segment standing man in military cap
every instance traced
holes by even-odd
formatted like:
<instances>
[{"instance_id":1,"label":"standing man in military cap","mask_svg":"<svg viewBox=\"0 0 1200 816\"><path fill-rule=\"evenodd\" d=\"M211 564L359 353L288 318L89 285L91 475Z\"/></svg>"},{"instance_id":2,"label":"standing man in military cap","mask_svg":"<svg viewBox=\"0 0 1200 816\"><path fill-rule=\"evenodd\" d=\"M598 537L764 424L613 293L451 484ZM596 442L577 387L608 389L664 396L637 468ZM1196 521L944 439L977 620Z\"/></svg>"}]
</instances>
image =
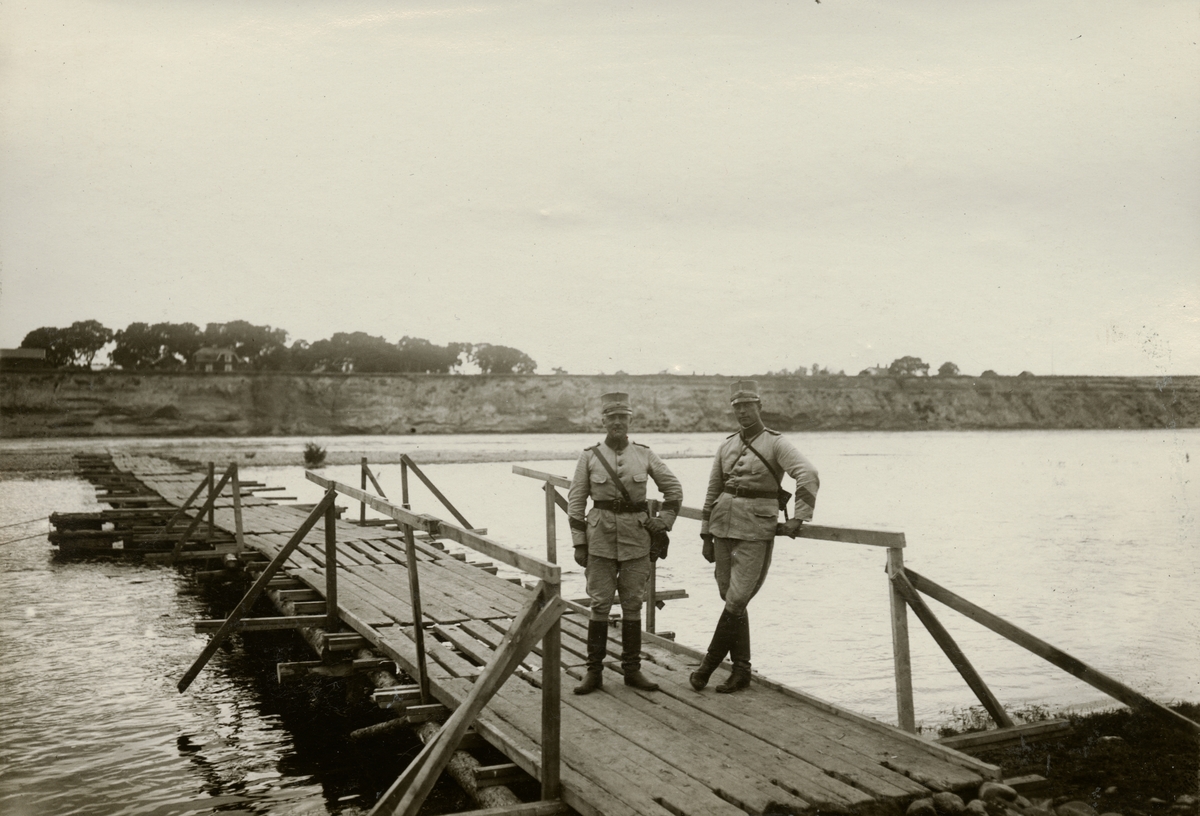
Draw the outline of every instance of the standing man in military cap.
<instances>
[{"instance_id":1,"label":"standing man in military cap","mask_svg":"<svg viewBox=\"0 0 1200 816\"><path fill-rule=\"evenodd\" d=\"M706 655L689 680L695 690L702 690L727 653L734 664L730 677L716 689L720 693L733 693L750 685L750 638L747 606L767 577L780 509L785 510L790 495L782 490L782 475L787 472L796 483L794 517L784 522L778 532L795 537L804 521L812 518L819 481L815 467L778 432L765 427L761 419L761 402L756 381L744 380L732 384L731 402L741 430L727 438L719 448L713 463L703 509L701 535L705 560L715 564L715 579L725 604Z\"/></svg>"},{"instance_id":2,"label":"standing man in military cap","mask_svg":"<svg viewBox=\"0 0 1200 816\"><path fill-rule=\"evenodd\" d=\"M603 661L606 654L608 618L615 594L619 594L622 611L622 666L625 684L649 692L659 688L640 671L641 631L641 611L651 563L651 533L670 531L682 502L682 485L660 458L646 446L630 441L627 436L632 412L628 394L616 391L602 396L602 420L607 433L604 442L586 449L579 458L568 496L568 512L576 562L586 570L587 591L590 602L586 672L583 682L573 690L575 694L588 694L602 686ZM646 497L647 479L653 479L664 499L659 518L649 518ZM592 497L592 508L584 517L588 497Z\"/></svg>"}]
</instances>

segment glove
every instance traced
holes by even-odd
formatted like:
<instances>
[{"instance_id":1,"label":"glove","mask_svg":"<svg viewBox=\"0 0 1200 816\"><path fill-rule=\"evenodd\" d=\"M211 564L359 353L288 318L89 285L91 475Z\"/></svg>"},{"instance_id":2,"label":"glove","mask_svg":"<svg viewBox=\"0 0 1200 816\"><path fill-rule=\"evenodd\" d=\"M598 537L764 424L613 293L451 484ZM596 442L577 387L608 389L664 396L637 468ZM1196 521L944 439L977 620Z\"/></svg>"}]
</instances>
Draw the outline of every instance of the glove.
<instances>
[{"instance_id":1,"label":"glove","mask_svg":"<svg viewBox=\"0 0 1200 816\"><path fill-rule=\"evenodd\" d=\"M588 549L586 545L574 547L574 561L580 566L586 568L588 564Z\"/></svg>"},{"instance_id":2,"label":"glove","mask_svg":"<svg viewBox=\"0 0 1200 816\"><path fill-rule=\"evenodd\" d=\"M786 535L792 538L796 538L802 528L803 520L793 518L779 525L779 534Z\"/></svg>"},{"instance_id":3,"label":"glove","mask_svg":"<svg viewBox=\"0 0 1200 816\"><path fill-rule=\"evenodd\" d=\"M643 523L643 526L648 532L653 533L667 532L668 530L667 524L661 518L650 518Z\"/></svg>"},{"instance_id":4,"label":"glove","mask_svg":"<svg viewBox=\"0 0 1200 816\"><path fill-rule=\"evenodd\" d=\"M703 541L702 554L705 560L709 563L715 563L714 538L711 534L702 534L701 537Z\"/></svg>"}]
</instances>

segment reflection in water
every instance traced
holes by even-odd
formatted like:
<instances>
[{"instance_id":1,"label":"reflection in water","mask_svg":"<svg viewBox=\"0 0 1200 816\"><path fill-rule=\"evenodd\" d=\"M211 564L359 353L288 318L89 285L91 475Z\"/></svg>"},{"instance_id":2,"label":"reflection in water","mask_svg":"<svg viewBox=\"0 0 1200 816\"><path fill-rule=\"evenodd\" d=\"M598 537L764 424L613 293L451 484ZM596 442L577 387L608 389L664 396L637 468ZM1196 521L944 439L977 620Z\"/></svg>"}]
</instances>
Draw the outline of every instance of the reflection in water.
<instances>
[{"instance_id":1,"label":"reflection in water","mask_svg":"<svg viewBox=\"0 0 1200 816\"><path fill-rule=\"evenodd\" d=\"M56 560L44 538L0 545L0 810L8 814L336 813L353 811L373 801L417 748L415 743L359 746L346 733L378 715L352 703L338 681L278 686L273 664L312 657L289 633L248 633L218 654L185 695L174 684L205 644L190 622L224 614L174 569L104 561ZM817 523L904 530L908 541L906 561L913 568L1159 700L1200 700L1200 600L1194 590L1200 489L1194 471L1200 432L1078 432L791 435L822 472ZM778 544L771 575L752 609L756 668L811 693L894 722L891 647L882 552L874 548L784 539ZM537 482L512 475L510 462L429 465L424 469L473 523L489 527L489 535L537 554L545 553L543 498ZM934 609L1003 703L1086 704L1103 698L1098 692L946 609ZM696 522L679 521L659 585L690 593L659 612L659 625L690 645L704 646L720 607L709 567L699 556ZM96 509L92 488L79 480L0 478L0 527L56 512ZM975 699L911 615L917 719L932 723ZM684 484L686 504L700 505L711 453L721 435L635 435L660 451L693 455L670 462ZM569 476L572 457L594 437L496 437L486 443L496 450L519 450L527 444L552 455L526 465ZM302 502L320 496L299 467L251 467L243 461L244 477L283 487ZM414 509L446 517L438 503L413 480ZM389 494L398 495L399 466L380 463L376 471ZM567 564L565 595L583 595L581 571ZM335 465L324 474L357 485L356 468ZM474 440L438 439L447 450L469 449ZM558 552L570 544L560 518Z\"/></svg>"}]
</instances>

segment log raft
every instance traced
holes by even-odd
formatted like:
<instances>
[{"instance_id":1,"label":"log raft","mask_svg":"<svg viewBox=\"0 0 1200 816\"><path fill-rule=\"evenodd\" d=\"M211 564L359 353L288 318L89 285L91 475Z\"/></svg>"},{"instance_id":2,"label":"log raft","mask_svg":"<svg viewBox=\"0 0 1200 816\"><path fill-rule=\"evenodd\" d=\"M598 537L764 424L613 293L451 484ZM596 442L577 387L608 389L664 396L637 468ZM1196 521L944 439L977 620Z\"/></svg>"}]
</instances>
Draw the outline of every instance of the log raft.
<instances>
[{"instance_id":1,"label":"log raft","mask_svg":"<svg viewBox=\"0 0 1200 816\"><path fill-rule=\"evenodd\" d=\"M768 813L902 813L909 802L942 790L972 792L984 780L999 778L999 769L968 755L756 675L749 690L729 696L695 692L687 682L702 653L668 639L644 632L642 669L662 690L646 694L621 683L619 628L610 629L604 689L588 696L561 696L559 777L562 803L586 816L739 816ZM280 680L306 673L373 672L386 676L386 661L411 678L419 675L418 643L423 644L429 702L409 688L381 689L376 702L414 723L438 718L462 705L534 589L486 564L474 565L433 535L415 537L421 616L414 621L404 536L382 523L360 525L337 519L335 626L328 624L325 534L318 529L306 534L265 589L282 616L257 623L245 618L243 628L280 625L302 630L321 656L318 662L280 666ZM280 553L307 517L305 511L245 492L238 508L228 496L212 502L213 539L205 539L206 524L198 524L179 555L219 559L255 570ZM485 788L494 778L523 773L541 779L542 685L541 649L532 650L481 711L468 737L485 740L507 757L510 764L480 777ZM203 474L159 458L114 454L111 462L83 461L88 479L105 478L147 499L135 523L161 532L167 525L160 510L183 507ZM587 648L587 620L576 612L561 618L561 685L571 687L582 677ZM170 540L144 531L135 535L129 521L124 540L158 548L143 555L165 559ZM187 520L175 524L176 539L187 529ZM216 621L197 623L202 631L221 626ZM75 519L77 532L96 532Z\"/></svg>"}]
</instances>

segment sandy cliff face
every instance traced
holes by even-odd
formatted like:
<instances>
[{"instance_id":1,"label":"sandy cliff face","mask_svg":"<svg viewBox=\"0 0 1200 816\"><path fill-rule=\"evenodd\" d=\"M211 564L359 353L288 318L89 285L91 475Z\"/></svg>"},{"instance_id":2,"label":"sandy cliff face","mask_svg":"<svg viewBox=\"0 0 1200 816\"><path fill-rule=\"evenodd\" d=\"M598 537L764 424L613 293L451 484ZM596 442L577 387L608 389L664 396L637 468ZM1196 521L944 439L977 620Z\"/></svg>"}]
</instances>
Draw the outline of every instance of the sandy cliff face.
<instances>
[{"instance_id":1,"label":"sandy cliff face","mask_svg":"<svg viewBox=\"0 0 1200 816\"><path fill-rule=\"evenodd\" d=\"M436 375L144 374L117 372L0 373L0 436L10 437L229 435L294 435L596 431L599 394L615 389L630 392L643 431L715 431L733 427L727 397L730 378L673 376L440 376ZM767 424L781 430L1036 428L1135 428L1200 426L1200 378L901 378L760 378Z\"/></svg>"}]
</instances>

